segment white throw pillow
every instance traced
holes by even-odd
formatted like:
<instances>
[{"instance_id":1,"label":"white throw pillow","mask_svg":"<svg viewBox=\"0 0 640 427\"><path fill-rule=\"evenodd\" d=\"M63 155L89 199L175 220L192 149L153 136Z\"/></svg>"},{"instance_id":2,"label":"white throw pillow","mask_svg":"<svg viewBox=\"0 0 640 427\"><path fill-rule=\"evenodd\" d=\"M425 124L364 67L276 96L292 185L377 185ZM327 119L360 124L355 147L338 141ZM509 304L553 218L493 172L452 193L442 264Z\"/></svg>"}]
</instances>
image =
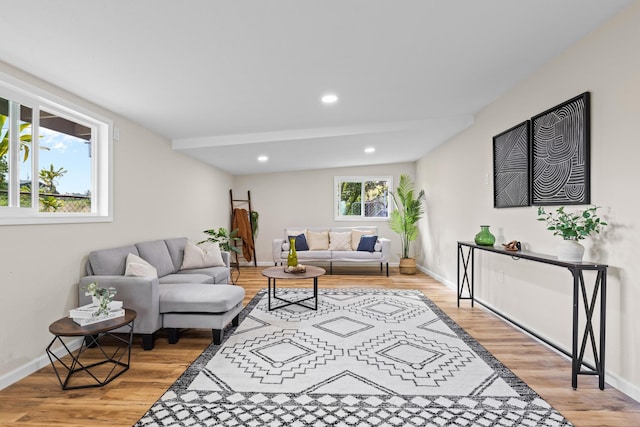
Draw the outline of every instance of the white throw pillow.
<instances>
[{"instance_id":1,"label":"white throw pillow","mask_svg":"<svg viewBox=\"0 0 640 427\"><path fill-rule=\"evenodd\" d=\"M154 278L158 277L156 268L140 257L129 252L126 262L125 276L149 277Z\"/></svg>"},{"instance_id":2,"label":"white throw pillow","mask_svg":"<svg viewBox=\"0 0 640 427\"><path fill-rule=\"evenodd\" d=\"M288 241L290 237L294 237L299 235L301 234L305 235L305 241L307 237L307 229L287 229L285 233L285 239Z\"/></svg>"},{"instance_id":3,"label":"white throw pillow","mask_svg":"<svg viewBox=\"0 0 640 427\"><path fill-rule=\"evenodd\" d=\"M329 250L334 251L352 251L351 244L351 232L329 232L329 237L330 241L329 246Z\"/></svg>"},{"instance_id":4,"label":"white throw pillow","mask_svg":"<svg viewBox=\"0 0 640 427\"><path fill-rule=\"evenodd\" d=\"M208 245L203 249L197 246L191 242L187 240L184 251L183 264L182 262L181 270L190 269L212 267L225 266L218 243L212 243Z\"/></svg>"},{"instance_id":5,"label":"white throw pillow","mask_svg":"<svg viewBox=\"0 0 640 427\"><path fill-rule=\"evenodd\" d=\"M328 250L329 246L329 236L328 231L316 232L309 230L307 232L307 242L310 250Z\"/></svg>"},{"instance_id":6,"label":"white throw pillow","mask_svg":"<svg viewBox=\"0 0 640 427\"><path fill-rule=\"evenodd\" d=\"M353 251L357 250L359 245L361 236L364 235L375 235L377 231L371 230L359 230L355 229L357 230L352 230L351 235L351 247Z\"/></svg>"}]
</instances>

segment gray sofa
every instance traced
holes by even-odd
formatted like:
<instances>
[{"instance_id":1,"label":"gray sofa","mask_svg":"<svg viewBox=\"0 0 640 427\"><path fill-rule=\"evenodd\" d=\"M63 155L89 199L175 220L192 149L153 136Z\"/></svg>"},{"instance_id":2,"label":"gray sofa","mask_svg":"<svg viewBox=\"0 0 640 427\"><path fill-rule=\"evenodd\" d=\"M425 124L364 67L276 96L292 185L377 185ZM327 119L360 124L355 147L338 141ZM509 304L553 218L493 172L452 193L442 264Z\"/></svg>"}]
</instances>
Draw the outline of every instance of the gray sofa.
<instances>
[{"instance_id":1,"label":"gray sofa","mask_svg":"<svg viewBox=\"0 0 640 427\"><path fill-rule=\"evenodd\" d=\"M297 251L298 262L302 264L310 262L317 263L329 263L330 275L332 272L333 263L379 263L381 271L386 264L386 275L389 276L388 262L390 250L390 240L379 236L377 227L373 226L355 226L353 227L288 227L284 229L283 238L277 238L272 240L272 254L275 265L286 264L289 250L289 244L288 237L298 231L303 231L316 233L329 232L341 233L354 232L362 232L368 235L374 235L378 236L375 246L372 251L357 250L357 239L354 240L350 250L330 250L330 247L310 247L309 250Z\"/></svg>"},{"instance_id":2,"label":"gray sofa","mask_svg":"<svg viewBox=\"0 0 640 427\"><path fill-rule=\"evenodd\" d=\"M123 301L123 306L134 310L138 313L134 323L134 333L142 335L143 339L142 345L145 350L153 349L156 331L166 328L170 344L176 343L179 338L179 330L186 328L205 328L212 329L214 343L220 344L224 327L230 323L237 325L239 314L243 307L242 303L245 293L242 287L228 284L230 276L230 257L228 252L221 253L225 266L220 266L181 270L187 238L173 238L171 239L150 241L114 248L92 251L89 255L86 265L86 275L79 280L79 305L89 304L91 300L85 293L84 286L95 281L102 287L114 287L117 292L115 299ZM129 254L136 255L155 267L158 277L125 276L127 258Z\"/></svg>"}]
</instances>

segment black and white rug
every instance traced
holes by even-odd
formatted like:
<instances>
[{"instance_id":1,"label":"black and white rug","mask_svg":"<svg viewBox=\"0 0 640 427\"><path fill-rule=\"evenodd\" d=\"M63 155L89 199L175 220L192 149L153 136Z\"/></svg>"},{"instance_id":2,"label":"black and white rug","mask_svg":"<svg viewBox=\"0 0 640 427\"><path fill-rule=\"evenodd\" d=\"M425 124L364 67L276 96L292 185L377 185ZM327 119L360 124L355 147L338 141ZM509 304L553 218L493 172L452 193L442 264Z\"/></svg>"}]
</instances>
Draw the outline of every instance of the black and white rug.
<instances>
[{"instance_id":1,"label":"black and white rug","mask_svg":"<svg viewBox=\"0 0 640 427\"><path fill-rule=\"evenodd\" d=\"M261 291L242 313L241 323L220 346L211 345L185 372L139 421L135 426L385 426L571 426L568 421L480 345L419 291L362 289L321 289L317 312L296 305L268 312L265 290ZM308 297L308 289L278 289L288 300Z\"/></svg>"}]
</instances>

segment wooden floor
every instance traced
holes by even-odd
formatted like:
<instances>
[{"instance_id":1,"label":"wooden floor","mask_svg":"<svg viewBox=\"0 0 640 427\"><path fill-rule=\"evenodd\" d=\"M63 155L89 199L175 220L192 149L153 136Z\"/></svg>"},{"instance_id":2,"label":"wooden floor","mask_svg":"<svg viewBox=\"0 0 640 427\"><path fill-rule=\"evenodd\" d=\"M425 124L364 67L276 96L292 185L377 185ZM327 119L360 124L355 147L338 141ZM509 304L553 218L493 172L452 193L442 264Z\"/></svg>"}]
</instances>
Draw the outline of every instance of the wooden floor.
<instances>
[{"instance_id":1,"label":"wooden floor","mask_svg":"<svg viewBox=\"0 0 640 427\"><path fill-rule=\"evenodd\" d=\"M334 274L320 278L320 287L370 287L394 289L419 289L517 375L576 426L640 426L640 404L609 386L603 391L598 390L596 377L580 376L578 390L573 390L570 385L570 362L478 306L457 308L455 292L426 275L407 276L398 274L397 268L390 269L390 277L385 277L374 267L334 267ZM131 369L105 387L70 391L62 391L52 368L47 367L0 391L0 426L132 426L211 342L211 331L189 330L184 332L176 346L167 344L166 336L159 334L153 351L143 351L138 340L132 353ZM266 286L266 279L260 275L261 268L243 267L238 284L245 288L248 302L258 290Z\"/></svg>"}]
</instances>

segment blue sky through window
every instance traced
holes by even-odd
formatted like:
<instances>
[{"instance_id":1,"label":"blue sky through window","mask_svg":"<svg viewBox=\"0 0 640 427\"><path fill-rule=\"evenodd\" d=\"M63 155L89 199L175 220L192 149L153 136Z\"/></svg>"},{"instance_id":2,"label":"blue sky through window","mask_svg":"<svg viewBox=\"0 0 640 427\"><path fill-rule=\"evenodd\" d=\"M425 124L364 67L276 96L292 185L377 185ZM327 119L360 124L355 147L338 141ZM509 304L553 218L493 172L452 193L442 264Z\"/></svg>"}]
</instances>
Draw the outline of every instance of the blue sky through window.
<instances>
[{"instance_id":1,"label":"blue sky through window","mask_svg":"<svg viewBox=\"0 0 640 427\"><path fill-rule=\"evenodd\" d=\"M62 167L67 171L56 183L56 188L60 194L85 194L91 190L91 168L90 145L87 141L79 138L45 128L40 126L40 146L50 149L39 149L39 170L48 169L52 163L55 171ZM27 167L21 169L21 179L31 179L31 174Z\"/></svg>"}]
</instances>

